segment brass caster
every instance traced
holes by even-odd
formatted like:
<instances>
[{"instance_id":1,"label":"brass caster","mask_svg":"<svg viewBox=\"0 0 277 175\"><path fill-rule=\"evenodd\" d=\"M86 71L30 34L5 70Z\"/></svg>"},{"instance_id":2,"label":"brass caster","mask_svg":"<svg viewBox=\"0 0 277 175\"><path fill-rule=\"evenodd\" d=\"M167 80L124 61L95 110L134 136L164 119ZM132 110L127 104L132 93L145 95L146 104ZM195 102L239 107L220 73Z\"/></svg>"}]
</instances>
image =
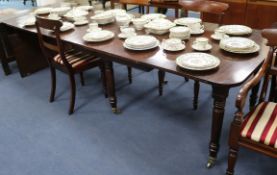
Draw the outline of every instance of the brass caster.
<instances>
[{"instance_id":1,"label":"brass caster","mask_svg":"<svg viewBox=\"0 0 277 175\"><path fill-rule=\"evenodd\" d=\"M112 108L112 112L115 114L120 114L121 112L121 110L117 108Z\"/></svg>"},{"instance_id":2,"label":"brass caster","mask_svg":"<svg viewBox=\"0 0 277 175\"><path fill-rule=\"evenodd\" d=\"M210 156L206 165L206 168L210 169L211 168L215 165L216 159L217 158L211 157Z\"/></svg>"}]
</instances>

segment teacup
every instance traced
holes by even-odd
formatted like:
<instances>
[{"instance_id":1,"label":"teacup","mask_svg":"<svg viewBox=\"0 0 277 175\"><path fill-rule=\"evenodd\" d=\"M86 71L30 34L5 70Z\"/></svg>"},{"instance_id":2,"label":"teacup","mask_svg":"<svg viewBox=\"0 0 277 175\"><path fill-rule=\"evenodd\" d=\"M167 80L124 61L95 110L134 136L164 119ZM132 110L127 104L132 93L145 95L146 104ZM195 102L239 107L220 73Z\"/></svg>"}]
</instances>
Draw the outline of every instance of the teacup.
<instances>
[{"instance_id":1,"label":"teacup","mask_svg":"<svg viewBox=\"0 0 277 175\"><path fill-rule=\"evenodd\" d=\"M187 24L188 27L193 31L199 31L204 29L204 26L200 23L190 23L192 24Z\"/></svg>"},{"instance_id":2,"label":"teacup","mask_svg":"<svg viewBox=\"0 0 277 175\"><path fill-rule=\"evenodd\" d=\"M209 41L208 38L204 37L198 37L200 38L195 38L197 39L193 42L193 46L194 45L199 48L202 49L207 49L205 48L209 45Z\"/></svg>"},{"instance_id":3,"label":"teacup","mask_svg":"<svg viewBox=\"0 0 277 175\"><path fill-rule=\"evenodd\" d=\"M175 47L175 49L178 48L182 47L183 43L181 39L176 38L173 38L169 39L164 40L166 39L164 39L162 43L166 48L174 49Z\"/></svg>"},{"instance_id":4,"label":"teacup","mask_svg":"<svg viewBox=\"0 0 277 175\"><path fill-rule=\"evenodd\" d=\"M216 37L221 39L225 37L225 33L224 30L219 29L215 30L215 33L214 33Z\"/></svg>"},{"instance_id":5,"label":"teacup","mask_svg":"<svg viewBox=\"0 0 277 175\"><path fill-rule=\"evenodd\" d=\"M89 30L92 31L100 30L102 29L98 27L98 23L94 22L92 23L90 23L89 26Z\"/></svg>"}]
</instances>

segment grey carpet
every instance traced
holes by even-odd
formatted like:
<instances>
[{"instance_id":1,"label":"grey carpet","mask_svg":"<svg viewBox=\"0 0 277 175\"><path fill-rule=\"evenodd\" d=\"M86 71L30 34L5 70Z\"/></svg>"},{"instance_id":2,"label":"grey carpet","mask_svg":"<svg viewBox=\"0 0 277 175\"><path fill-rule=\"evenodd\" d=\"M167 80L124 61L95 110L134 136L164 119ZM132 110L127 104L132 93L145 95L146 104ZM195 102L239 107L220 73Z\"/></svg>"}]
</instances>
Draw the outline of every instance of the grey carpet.
<instances>
[{"instance_id":1,"label":"grey carpet","mask_svg":"<svg viewBox=\"0 0 277 175\"><path fill-rule=\"evenodd\" d=\"M134 70L134 83L129 85L127 79L127 71L125 66L115 64L115 71L118 100L118 105L122 110L122 114L118 115L112 114L108 101L103 96L100 82L98 69L86 72L85 77L87 85L81 88L79 81L77 91L76 112L71 116L67 115L69 98L68 79L64 74L58 72L57 97L55 103L48 103L48 99L50 83L49 70L45 69L31 76L21 79L14 64L13 67L13 75L5 76L0 71L0 142L0 175L118 175L221 175L225 172L227 161L227 140L229 125L233 118L234 109L234 99L238 89L233 89L227 103L220 150L216 167L209 170L205 168L208 151L208 144L210 133L212 105L211 90L209 86L201 84L199 107L197 111L192 110L192 97L193 81L184 82L183 78L167 74L168 83L164 89L164 96L159 98L157 88L157 71L148 73ZM276 160L247 150L242 149L239 155L239 160L236 170L238 175L277 175Z\"/></svg>"}]
</instances>

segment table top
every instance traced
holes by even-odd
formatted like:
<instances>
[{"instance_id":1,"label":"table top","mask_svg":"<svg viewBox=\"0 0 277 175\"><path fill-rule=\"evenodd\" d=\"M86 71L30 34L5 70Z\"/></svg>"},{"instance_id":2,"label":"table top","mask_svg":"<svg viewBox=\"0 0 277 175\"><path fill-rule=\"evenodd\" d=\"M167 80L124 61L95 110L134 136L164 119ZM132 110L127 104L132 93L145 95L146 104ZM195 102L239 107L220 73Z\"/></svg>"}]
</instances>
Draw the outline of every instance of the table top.
<instances>
[{"instance_id":1,"label":"table top","mask_svg":"<svg viewBox=\"0 0 277 175\"><path fill-rule=\"evenodd\" d=\"M258 53L250 54L237 54L229 53L220 49L218 41L215 41L210 37L216 27L216 24L204 23L205 27L205 33L201 35L191 37L186 43L186 49L179 52L171 52L165 51L159 47L146 51L132 51L124 48L123 45L124 40L118 38L116 35L120 33L119 28L115 23L99 26L105 29L115 32L115 38L107 41L96 43L86 43L82 38L86 33L87 28L88 30L88 25L78 27L76 26L74 30L64 32L61 37L63 41L84 47L100 55L105 59L117 62L122 62L131 65L137 65L149 68L156 68L168 72L213 85L233 87L242 84L261 64L266 57L269 49L265 44L265 40L262 37L259 30L253 30L253 33L247 37L255 41L261 48ZM195 72L181 69L177 66L175 61L178 56L185 53L195 52L191 47L193 41L199 36L203 36L208 38L213 47L208 53L218 57L221 61L219 68L214 70L202 72ZM20 26L21 21L27 18L28 15L12 18L4 21L5 24L11 27L30 32L36 33L35 27L24 27ZM163 39L168 38L168 34L163 35L153 35L161 41ZM142 35L143 31L138 33ZM51 36L50 32L48 36Z\"/></svg>"}]
</instances>

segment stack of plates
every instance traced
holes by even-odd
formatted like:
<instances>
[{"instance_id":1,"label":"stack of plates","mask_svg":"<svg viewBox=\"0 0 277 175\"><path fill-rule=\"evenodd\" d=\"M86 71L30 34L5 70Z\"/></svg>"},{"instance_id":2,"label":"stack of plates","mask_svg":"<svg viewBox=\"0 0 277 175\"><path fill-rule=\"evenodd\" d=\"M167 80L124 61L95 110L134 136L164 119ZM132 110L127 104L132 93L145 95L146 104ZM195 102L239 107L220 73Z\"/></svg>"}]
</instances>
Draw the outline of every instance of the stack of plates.
<instances>
[{"instance_id":1,"label":"stack of plates","mask_svg":"<svg viewBox=\"0 0 277 175\"><path fill-rule=\"evenodd\" d=\"M44 7L43 8L39 8L34 11L34 13L38 15L42 15L49 14L51 12L52 8Z\"/></svg>"},{"instance_id":2,"label":"stack of plates","mask_svg":"<svg viewBox=\"0 0 277 175\"><path fill-rule=\"evenodd\" d=\"M242 25L226 25L219 27L219 29L223 30L225 34L232 35L245 35L250 34L252 33L252 29L249 27Z\"/></svg>"},{"instance_id":3,"label":"stack of plates","mask_svg":"<svg viewBox=\"0 0 277 175\"><path fill-rule=\"evenodd\" d=\"M74 21L74 18L82 17L88 15L88 12L83 10L73 9L69 11L63 16L66 18L71 21Z\"/></svg>"},{"instance_id":4,"label":"stack of plates","mask_svg":"<svg viewBox=\"0 0 277 175\"><path fill-rule=\"evenodd\" d=\"M83 40L87 41L88 42L99 42L108 40L114 37L114 33L110 31L106 30L98 30L100 31L95 31L88 33L83 36Z\"/></svg>"},{"instance_id":5,"label":"stack of plates","mask_svg":"<svg viewBox=\"0 0 277 175\"><path fill-rule=\"evenodd\" d=\"M190 29L188 27L178 26L179 27L174 27L169 30L170 32L170 33L169 37L172 38L178 38L182 40L185 40L190 38Z\"/></svg>"},{"instance_id":6,"label":"stack of plates","mask_svg":"<svg viewBox=\"0 0 277 175\"><path fill-rule=\"evenodd\" d=\"M150 34L151 33L158 34L164 34L170 31L168 30L176 25L176 24L170 21L171 20L163 19L155 19L153 20L148 23L144 25L144 28L149 29Z\"/></svg>"},{"instance_id":7,"label":"stack of plates","mask_svg":"<svg viewBox=\"0 0 277 175\"><path fill-rule=\"evenodd\" d=\"M177 65L185 69L197 71L201 71L208 70L216 68L220 65L220 59L212 55L204 53L187 53L177 57L176 62Z\"/></svg>"},{"instance_id":8,"label":"stack of plates","mask_svg":"<svg viewBox=\"0 0 277 175\"><path fill-rule=\"evenodd\" d=\"M202 20L198 18L190 17L186 17L182 18L179 18L174 21L177 25L183 25L188 26L190 24L198 23L202 23Z\"/></svg>"},{"instance_id":9,"label":"stack of plates","mask_svg":"<svg viewBox=\"0 0 277 175\"><path fill-rule=\"evenodd\" d=\"M62 16L68 12L71 8L69 7L57 7L59 8L55 8L51 9L50 13L55 13L61 16Z\"/></svg>"},{"instance_id":10,"label":"stack of plates","mask_svg":"<svg viewBox=\"0 0 277 175\"><path fill-rule=\"evenodd\" d=\"M76 8L76 9L85 11L89 11L93 9L93 6L79 6L77 7Z\"/></svg>"},{"instance_id":11,"label":"stack of plates","mask_svg":"<svg viewBox=\"0 0 277 175\"><path fill-rule=\"evenodd\" d=\"M34 26L35 25L35 21L36 21L35 17L31 16L33 17L29 17L25 20L24 20L22 25L27 27L30 26Z\"/></svg>"},{"instance_id":12,"label":"stack of plates","mask_svg":"<svg viewBox=\"0 0 277 175\"><path fill-rule=\"evenodd\" d=\"M233 37L229 38L223 39L220 41L220 48L229 52L236 53L253 53L259 51L260 47L252 40L247 38L237 37Z\"/></svg>"},{"instance_id":13,"label":"stack of plates","mask_svg":"<svg viewBox=\"0 0 277 175\"><path fill-rule=\"evenodd\" d=\"M149 35L141 35L137 36L134 36L127 38L123 44L124 47L128 49L135 50L146 50L154 48L158 46L159 45L159 41L154 37Z\"/></svg>"}]
</instances>

